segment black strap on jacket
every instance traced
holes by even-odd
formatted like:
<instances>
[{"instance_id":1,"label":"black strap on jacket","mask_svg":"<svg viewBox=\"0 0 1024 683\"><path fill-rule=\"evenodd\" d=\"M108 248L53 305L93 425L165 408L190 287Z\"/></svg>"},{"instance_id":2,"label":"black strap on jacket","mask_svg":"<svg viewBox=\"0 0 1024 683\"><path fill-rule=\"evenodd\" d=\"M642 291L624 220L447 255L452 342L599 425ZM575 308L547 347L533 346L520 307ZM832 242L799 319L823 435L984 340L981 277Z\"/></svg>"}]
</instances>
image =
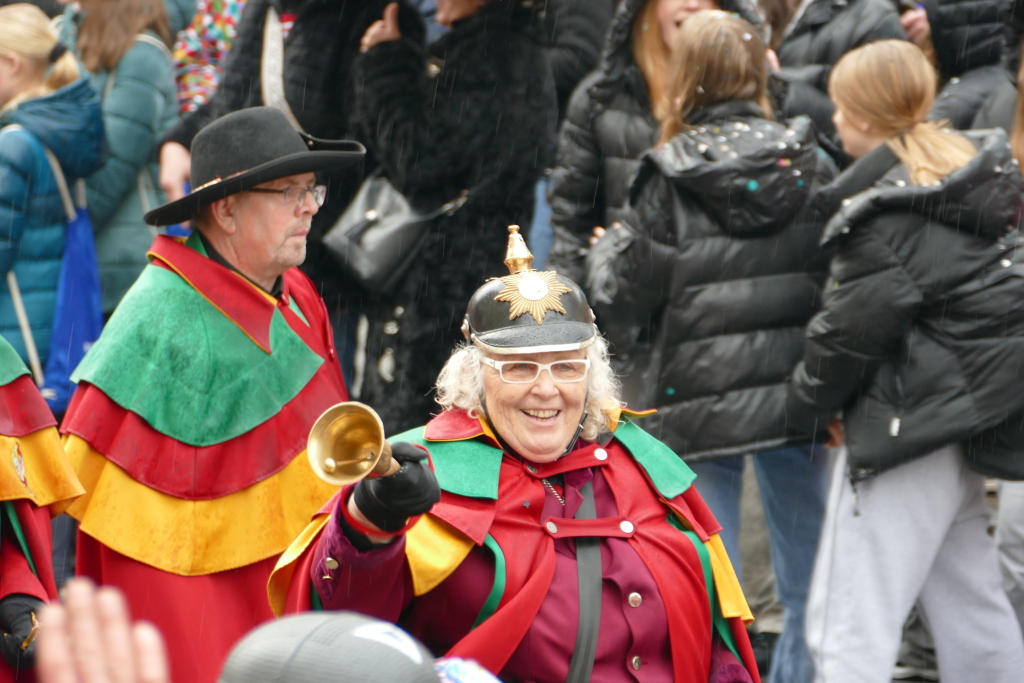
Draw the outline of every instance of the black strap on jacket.
<instances>
[{"instance_id":1,"label":"black strap on jacket","mask_svg":"<svg viewBox=\"0 0 1024 683\"><path fill-rule=\"evenodd\" d=\"M575 542L579 589L579 624L576 642L567 677L567 683L589 683L595 658L599 630L602 592L603 572L599 538L576 538ZM581 520L596 519L596 509L592 481L586 484L581 491L583 501L574 518Z\"/></svg>"}]
</instances>

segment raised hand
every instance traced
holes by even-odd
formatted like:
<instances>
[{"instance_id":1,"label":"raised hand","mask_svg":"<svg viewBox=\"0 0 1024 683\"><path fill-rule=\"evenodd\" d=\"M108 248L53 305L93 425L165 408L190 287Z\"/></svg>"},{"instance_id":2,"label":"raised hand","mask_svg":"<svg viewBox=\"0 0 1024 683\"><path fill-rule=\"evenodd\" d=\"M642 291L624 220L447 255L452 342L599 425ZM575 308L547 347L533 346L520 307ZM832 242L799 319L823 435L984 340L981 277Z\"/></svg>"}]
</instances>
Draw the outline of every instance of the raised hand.
<instances>
[{"instance_id":1,"label":"raised hand","mask_svg":"<svg viewBox=\"0 0 1024 683\"><path fill-rule=\"evenodd\" d=\"M360 47L360 51L364 53L374 46L380 43L398 40L401 36L398 21L399 5L393 2L388 4L385 8L383 18L371 24L362 37Z\"/></svg>"},{"instance_id":2,"label":"raised hand","mask_svg":"<svg viewBox=\"0 0 1024 683\"><path fill-rule=\"evenodd\" d=\"M156 628L150 624L142 622L132 625L124 598L115 588L97 589L89 580L75 579L67 584L65 605L52 604L44 608L41 615L37 660L37 675L41 683L171 683L163 640Z\"/></svg>"}]
</instances>

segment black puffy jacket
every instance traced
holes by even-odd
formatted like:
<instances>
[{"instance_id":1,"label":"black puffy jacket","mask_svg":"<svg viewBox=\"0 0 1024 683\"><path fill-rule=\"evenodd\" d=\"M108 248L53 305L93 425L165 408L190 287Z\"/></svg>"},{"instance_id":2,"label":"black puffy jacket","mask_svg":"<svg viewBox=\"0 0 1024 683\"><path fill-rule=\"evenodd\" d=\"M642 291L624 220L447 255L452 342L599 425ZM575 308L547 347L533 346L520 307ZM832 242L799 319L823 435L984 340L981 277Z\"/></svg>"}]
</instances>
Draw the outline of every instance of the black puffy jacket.
<instances>
[{"instance_id":1,"label":"black puffy jacket","mask_svg":"<svg viewBox=\"0 0 1024 683\"><path fill-rule=\"evenodd\" d=\"M623 0L611 24L599 68L584 79L573 94L559 135L557 164L554 170L551 201L554 238L547 264L577 282L582 282L587 241L594 226L605 226L624 218L630 185L634 178L641 154L657 141L658 125L653 116L646 81L633 56L632 35L634 21L647 0ZM721 0L722 9L737 13L756 26L760 23L754 5L746 0Z\"/></svg>"},{"instance_id":2,"label":"black puffy jacket","mask_svg":"<svg viewBox=\"0 0 1024 683\"><path fill-rule=\"evenodd\" d=\"M836 247L822 309L808 325L805 358L795 370L788 398L788 416L794 428L806 430L824 425L836 410L842 409L852 480L864 479L952 443L967 442L968 461L985 475L1024 479L1024 390L1024 254L1016 227L1020 215L1024 185L1002 130L969 133L979 151L973 160L935 185L911 186L905 168L884 145L858 161L820 195L822 211L834 212L826 227L822 243ZM999 449L1015 452L1014 457L999 457Z\"/></svg>"},{"instance_id":3,"label":"black puffy jacket","mask_svg":"<svg viewBox=\"0 0 1024 683\"><path fill-rule=\"evenodd\" d=\"M508 274L503 262L510 224L528 225L532 216L536 181L553 160L557 105L542 34L534 12L514 0L493 0L471 16L454 23L450 31L425 49L406 39L375 45L356 62L358 122L368 148L377 156L391 183L425 214L458 197L463 189L476 188L467 204L453 215L441 215L430 222L422 245L393 297L370 305L366 377L363 398L379 412L389 434L423 424L436 407L431 394L439 372L461 336L460 327L470 296L487 278Z\"/></svg>"},{"instance_id":4,"label":"black puffy jacket","mask_svg":"<svg viewBox=\"0 0 1024 683\"><path fill-rule=\"evenodd\" d=\"M977 129L999 127L1012 134L1017 98L1017 76L1020 64L1021 39L1024 34L1024 0L1014 0L1004 3L1002 10L1003 33L1002 56L1001 62L1004 68L1004 77L976 113L971 127Z\"/></svg>"},{"instance_id":5,"label":"black puffy jacket","mask_svg":"<svg viewBox=\"0 0 1024 683\"><path fill-rule=\"evenodd\" d=\"M787 378L803 352L803 327L817 309L828 258L817 246L823 219L807 207L811 191L834 177L836 167L816 145L813 125L805 116L783 124L767 121L753 102L735 101L714 105L691 117L696 127L646 154L633 190L636 218L630 227L609 231L590 253L588 285L596 312L624 324L651 325L656 354L647 374L650 406L659 410L642 425L686 459L695 461L774 449L812 441L813 431L797 434L788 432L784 410Z\"/></svg>"},{"instance_id":6,"label":"black puffy jacket","mask_svg":"<svg viewBox=\"0 0 1024 683\"><path fill-rule=\"evenodd\" d=\"M781 105L782 114L787 117L809 115L820 131L831 135L835 130L830 118L834 109L827 95L828 79L832 68L841 57L853 49L877 40L906 38L893 3L888 0L815 0L790 28L776 51L782 68L782 79L792 83Z\"/></svg>"},{"instance_id":7,"label":"black puffy jacket","mask_svg":"<svg viewBox=\"0 0 1024 683\"><path fill-rule=\"evenodd\" d=\"M933 120L948 120L953 127L960 129L970 128L974 119L986 100L1005 80L1000 58L1004 42L1001 12L1005 4L1004 0L925 0L924 5L931 28L931 39L935 49L940 76L946 81L929 116Z\"/></svg>"},{"instance_id":8,"label":"black puffy jacket","mask_svg":"<svg viewBox=\"0 0 1024 683\"><path fill-rule=\"evenodd\" d=\"M931 27L931 39L936 52L940 74L944 80L959 76L970 70L997 63L1000 59L1003 43L1001 13L1005 0L924 0L923 4Z\"/></svg>"}]
</instances>

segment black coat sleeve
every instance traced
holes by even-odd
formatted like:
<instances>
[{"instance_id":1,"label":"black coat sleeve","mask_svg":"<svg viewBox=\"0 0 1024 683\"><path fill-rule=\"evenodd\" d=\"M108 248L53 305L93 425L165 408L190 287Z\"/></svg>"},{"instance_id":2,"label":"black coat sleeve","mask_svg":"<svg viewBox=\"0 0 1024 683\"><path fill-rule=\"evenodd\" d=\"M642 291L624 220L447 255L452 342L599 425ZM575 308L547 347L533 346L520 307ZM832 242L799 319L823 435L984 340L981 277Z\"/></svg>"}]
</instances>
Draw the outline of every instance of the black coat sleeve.
<instances>
[{"instance_id":1,"label":"black coat sleeve","mask_svg":"<svg viewBox=\"0 0 1024 683\"><path fill-rule=\"evenodd\" d=\"M592 79L588 77L577 88L570 101L567 117L561 127L558 142L557 164L553 173L551 197L553 242L548 258L548 264L562 274L578 282L583 282L584 260L590 235L594 227L604 224L603 164L601 147L593 129L595 114L588 88Z\"/></svg>"},{"instance_id":2,"label":"black coat sleeve","mask_svg":"<svg viewBox=\"0 0 1024 683\"><path fill-rule=\"evenodd\" d=\"M1016 84L1016 79L1020 64L1020 55L1022 40L1024 33L1024 0L1010 0L1004 3L1002 10L1003 38L1003 53L1002 60L1012 81Z\"/></svg>"},{"instance_id":3,"label":"black coat sleeve","mask_svg":"<svg viewBox=\"0 0 1024 683\"><path fill-rule=\"evenodd\" d=\"M826 284L823 307L811 320L806 331L804 358L794 370L788 395L787 415L791 428L800 431L818 431L828 422L833 412L843 407L867 384L882 361L899 353L902 340L922 301L922 294L900 259L881 235L870 230L871 222L857 228L840 247L831 264L829 280ZM887 220L883 216L873 220Z\"/></svg>"},{"instance_id":4,"label":"black coat sleeve","mask_svg":"<svg viewBox=\"0 0 1024 683\"><path fill-rule=\"evenodd\" d=\"M944 78L957 77L970 70L998 62L1003 41L1000 13L1005 0L923 0L931 29L931 38L938 59L940 72Z\"/></svg>"},{"instance_id":5,"label":"black coat sleeve","mask_svg":"<svg viewBox=\"0 0 1024 683\"><path fill-rule=\"evenodd\" d=\"M587 257L587 287L591 302L600 319L606 323L623 326L646 325L654 322L664 308L671 287L673 270L680 252L676 245L676 234L685 234L686 225L676 225L677 221L686 221L685 212L678 210L673 188L664 176L642 170L629 221L620 229L609 229Z\"/></svg>"}]
</instances>

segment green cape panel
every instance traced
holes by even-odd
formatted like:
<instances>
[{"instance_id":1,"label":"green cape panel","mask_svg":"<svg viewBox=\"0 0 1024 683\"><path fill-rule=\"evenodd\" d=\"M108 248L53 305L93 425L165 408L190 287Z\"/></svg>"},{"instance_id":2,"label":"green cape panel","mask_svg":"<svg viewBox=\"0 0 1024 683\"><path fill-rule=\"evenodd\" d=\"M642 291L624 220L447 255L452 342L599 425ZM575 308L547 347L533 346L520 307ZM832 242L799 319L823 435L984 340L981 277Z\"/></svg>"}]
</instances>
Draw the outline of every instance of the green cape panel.
<instances>
[{"instance_id":1,"label":"green cape panel","mask_svg":"<svg viewBox=\"0 0 1024 683\"><path fill-rule=\"evenodd\" d=\"M8 384L21 376L29 374L29 370L25 366L18 354L4 337L0 336L0 387Z\"/></svg>"},{"instance_id":2,"label":"green cape panel","mask_svg":"<svg viewBox=\"0 0 1024 683\"><path fill-rule=\"evenodd\" d=\"M303 389L324 361L289 328L280 311L274 310L270 331L272 354L266 353L176 273L150 264L125 296L106 327L73 375L72 381L94 384L120 406L137 414L158 431L192 446L209 446L231 440L271 418Z\"/></svg>"},{"instance_id":3,"label":"green cape panel","mask_svg":"<svg viewBox=\"0 0 1024 683\"><path fill-rule=\"evenodd\" d=\"M391 441L416 443L425 446L429 450L435 465L435 472L441 489L454 494L476 498L497 499L502 451L475 438L455 441L426 441L423 437L425 427L421 427L392 437ZM614 435L643 468L661 495L671 500L686 491L696 479L696 475L671 449L633 423L626 421L617 428Z\"/></svg>"}]
</instances>

